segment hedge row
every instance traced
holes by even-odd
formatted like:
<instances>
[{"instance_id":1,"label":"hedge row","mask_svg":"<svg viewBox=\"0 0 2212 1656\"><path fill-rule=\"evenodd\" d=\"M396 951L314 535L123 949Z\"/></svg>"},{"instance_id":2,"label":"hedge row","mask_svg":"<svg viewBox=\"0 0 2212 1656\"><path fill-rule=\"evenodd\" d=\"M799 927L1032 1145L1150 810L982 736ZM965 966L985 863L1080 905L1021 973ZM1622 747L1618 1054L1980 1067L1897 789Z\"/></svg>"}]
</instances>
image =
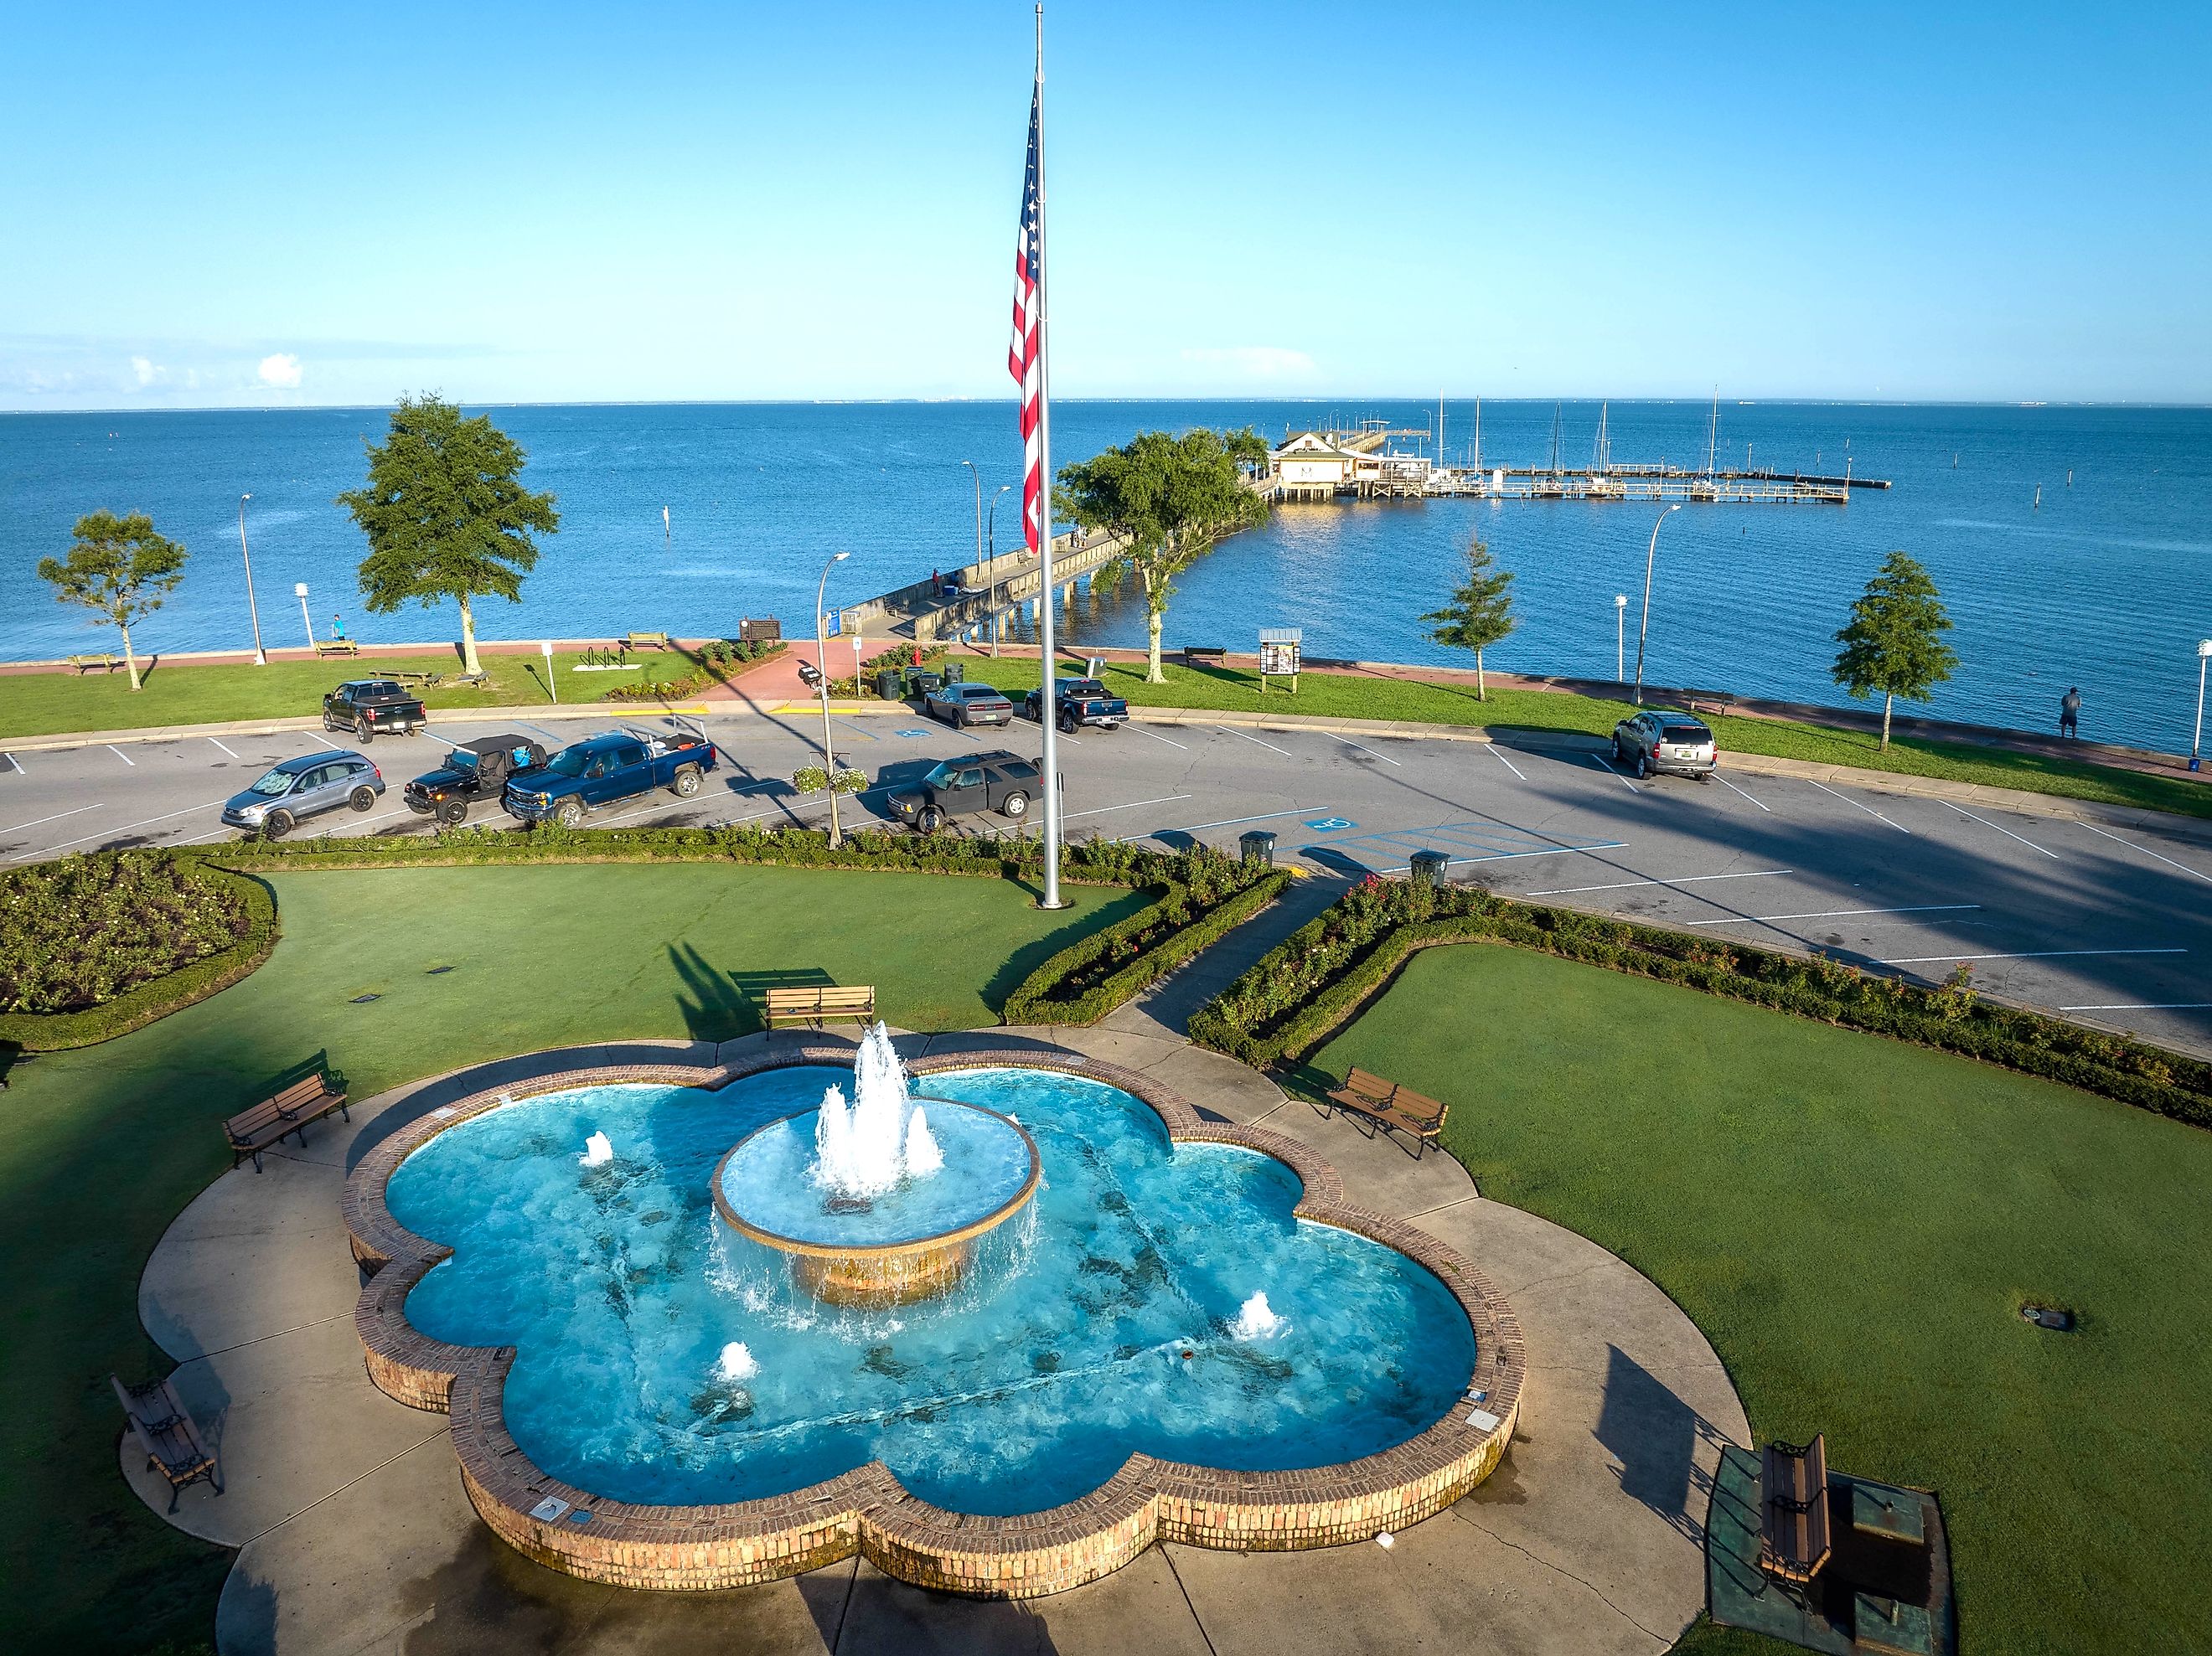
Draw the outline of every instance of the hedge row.
<instances>
[{"instance_id":1,"label":"hedge row","mask_svg":"<svg viewBox=\"0 0 2212 1656\"><path fill-rule=\"evenodd\" d=\"M1801 958L1468 891L1431 892L1406 882L1367 882L1279 946L1190 1019L1192 1039L1258 1066L1302 1058L1352 1016L1417 949L1452 943L1487 942L1529 948L1974 1059L2076 1087L2198 1126L2212 1127L2212 1066L2145 1043L1980 999L1964 973L1935 990L1823 959Z\"/></svg>"},{"instance_id":2,"label":"hedge row","mask_svg":"<svg viewBox=\"0 0 2212 1656\"><path fill-rule=\"evenodd\" d=\"M243 905L246 921L243 933L228 947L141 985L103 1004L78 1011L47 1014L20 1013L0 1015L0 1041L30 1051L53 1051L88 1046L123 1035L214 994L244 978L261 964L276 946L281 930L270 889L258 879L210 865L193 869L191 877L222 883Z\"/></svg>"},{"instance_id":3,"label":"hedge row","mask_svg":"<svg viewBox=\"0 0 2212 1656\"><path fill-rule=\"evenodd\" d=\"M1042 1023L1093 1024L1278 899L1291 877L1287 870L1274 870L1208 907L1194 903L1190 889L1173 883L1163 888L1160 899L1144 911L1072 945L1044 963L1009 997L1003 1016L1009 1024Z\"/></svg>"}]
</instances>

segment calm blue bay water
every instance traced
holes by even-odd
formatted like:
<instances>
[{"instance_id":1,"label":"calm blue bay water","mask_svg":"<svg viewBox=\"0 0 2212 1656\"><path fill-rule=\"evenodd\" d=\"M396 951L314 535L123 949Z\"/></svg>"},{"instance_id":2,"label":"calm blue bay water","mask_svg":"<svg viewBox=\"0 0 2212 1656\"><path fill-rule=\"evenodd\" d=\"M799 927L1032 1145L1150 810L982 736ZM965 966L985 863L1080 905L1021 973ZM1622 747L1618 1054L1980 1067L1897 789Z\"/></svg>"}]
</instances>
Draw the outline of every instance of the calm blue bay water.
<instances>
[{"instance_id":1,"label":"calm blue bay water","mask_svg":"<svg viewBox=\"0 0 2212 1656\"><path fill-rule=\"evenodd\" d=\"M1930 567L1949 604L1963 668L1930 711L1954 719L2049 729L2068 685L2083 688L2084 735L2173 748L2187 744L2196 686L2195 640L2212 633L2212 409L1723 404L1723 461L1856 472L1893 479L1890 492L1856 491L1850 507L1687 507L1662 533L1648 678L1808 701L1840 700L1826 673L1845 608L1888 549L1905 547ZM532 483L556 493L564 519L519 605L486 604L479 623L488 636L604 635L633 627L709 634L762 614L805 625L823 558L849 548L832 600L867 597L973 555L974 496L963 458L982 469L986 496L1018 480L1020 457L1010 403L514 407L493 414L530 451ZM382 434L383 409L0 416L0 658L31 658L101 646L100 634L36 580L36 559L66 549L70 523L91 508L143 509L194 554L185 584L142 634L149 650L234 647L249 641L234 516L240 492L252 491L249 522L264 635L276 644L302 641L294 583L307 582L319 634L338 609L355 637L416 640L453 635L453 612L365 616L353 579L363 544L332 496L362 477L362 439ZM1310 653L1421 661L1455 659L1425 640L1416 617L1442 599L1474 533L1517 574L1522 631L1486 658L1498 668L1601 676L1614 670L1613 594L1637 599L1653 509L1643 506L1468 501L1285 509L1267 530L1228 543L1185 578L1168 622L1169 640L1251 647L1259 624L1303 624ZM1252 423L1270 437L1339 415L1430 426L1435 409L1415 404L1067 402L1055 408L1056 460L1084 457L1147 427ZM1613 403L1609 426L1616 460L1703 459L1708 409L1696 403ZM1550 453L1552 403L1485 403L1482 452L1492 464L1542 464ZM1140 608L1079 594L1073 641L1141 643ZM1588 459L1597 406L1565 407L1564 457ZM1472 434L1471 406L1448 407L1447 449L1457 457ZM1013 507L1000 504L1000 544L1018 529Z\"/></svg>"}]
</instances>

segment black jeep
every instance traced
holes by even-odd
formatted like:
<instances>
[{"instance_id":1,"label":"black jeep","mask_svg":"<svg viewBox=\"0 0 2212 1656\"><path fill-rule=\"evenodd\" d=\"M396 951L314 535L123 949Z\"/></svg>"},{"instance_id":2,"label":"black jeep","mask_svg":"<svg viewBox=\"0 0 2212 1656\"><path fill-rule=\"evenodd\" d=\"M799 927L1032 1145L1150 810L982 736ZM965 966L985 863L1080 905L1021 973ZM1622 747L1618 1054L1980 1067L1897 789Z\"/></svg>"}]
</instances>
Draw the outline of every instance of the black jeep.
<instances>
[{"instance_id":1,"label":"black jeep","mask_svg":"<svg viewBox=\"0 0 2212 1656\"><path fill-rule=\"evenodd\" d=\"M995 811L1015 820L1024 816L1043 786L1041 772L1036 763L1006 750L994 750L944 761L933 769L915 786L892 792L886 800L890 810L901 819L923 832L937 832L951 817Z\"/></svg>"},{"instance_id":2,"label":"black jeep","mask_svg":"<svg viewBox=\"0 0 2212 1656\"><path fill-rule=\"evenodd\" d=\"M471 804L483 799L497 804L510 777L543 766L547 762L547 751L539 743L513 734L481 738L453 746L439 768L407 782L403 790L404 803L414 813L433 816L441 825L459 825L466 820Z\"/></svg>"}]
</instances>

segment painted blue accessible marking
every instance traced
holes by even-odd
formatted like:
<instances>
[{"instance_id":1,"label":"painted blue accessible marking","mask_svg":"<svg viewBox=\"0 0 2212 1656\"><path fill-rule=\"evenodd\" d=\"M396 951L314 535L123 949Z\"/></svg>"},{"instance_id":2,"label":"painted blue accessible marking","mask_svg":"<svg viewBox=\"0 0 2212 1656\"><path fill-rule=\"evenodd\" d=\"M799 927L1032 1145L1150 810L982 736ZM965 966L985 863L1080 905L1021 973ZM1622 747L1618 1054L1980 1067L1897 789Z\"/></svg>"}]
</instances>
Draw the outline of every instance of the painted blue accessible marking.
<instances>
[{"instance_id":1,"label":"painted blue accessible marking","mask_svg":"<svg viewBox=\"0 0 2212 1656\"><path fill-rule=\"evenodd\" d=\"M933 733L930 730L924 728L900 729L894 733L899 737L906 738L919 738L927 737Z\"/></svg>"},{"instance_id":2,"label":"painted blue accessible marking","mask_svg":"<svg viewBox=\"0 0 2212 1656\"><path fill-rule=\"evenodd\" d=\"M1358 824L1340 817L1325 817L1307 822L1304 825L1310 830L1327 833L1345 831L1356 828Z\"/></svg>"}]
</instances>

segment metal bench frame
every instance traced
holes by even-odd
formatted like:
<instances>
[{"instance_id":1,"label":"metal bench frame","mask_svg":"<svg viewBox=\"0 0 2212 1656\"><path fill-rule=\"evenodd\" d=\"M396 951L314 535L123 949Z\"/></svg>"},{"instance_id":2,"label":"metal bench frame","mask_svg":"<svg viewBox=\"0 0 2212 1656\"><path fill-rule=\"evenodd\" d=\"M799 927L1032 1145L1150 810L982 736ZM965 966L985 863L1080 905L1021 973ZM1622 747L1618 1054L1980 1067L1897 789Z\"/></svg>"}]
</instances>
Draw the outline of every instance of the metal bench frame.
<instances>
[{"instance_id":1,"label":"metal bench frame","mask_svg":"<svg viewBox=\"0 0 2212 1656\"><path fill-rule=\"evenodd\" d=\"M827 1022L845 1021L871 1023L875 1021L875 991L872 986L819 986L766 989L763 996L764 1025L770 1029L796 1024L818 1028Z\"/></svg>"}]
</instances>

